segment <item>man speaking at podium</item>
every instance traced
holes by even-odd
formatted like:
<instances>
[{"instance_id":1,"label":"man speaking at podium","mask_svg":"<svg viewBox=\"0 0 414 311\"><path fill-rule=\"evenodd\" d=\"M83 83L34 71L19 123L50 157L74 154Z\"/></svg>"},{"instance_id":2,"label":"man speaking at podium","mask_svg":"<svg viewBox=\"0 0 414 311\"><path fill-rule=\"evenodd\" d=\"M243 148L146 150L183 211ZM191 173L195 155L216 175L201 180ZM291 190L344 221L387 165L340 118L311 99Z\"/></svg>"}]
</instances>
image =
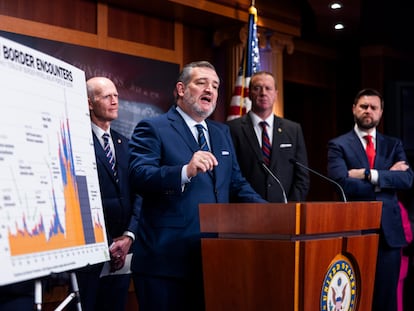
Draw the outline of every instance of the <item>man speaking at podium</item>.
<instances>
[{"instance_id":1,"label":"man speaking at podium","mask_svg":"<svg viewBox=\"0 0 414 311\"><path fill-rule=\"evenodd\" d=\"M154 118L143 120L136 126L130 142L130 171L131 183L142 197L143 201L138 234L134 251L132 267L135 287L140 311L200 311L204 310L203 287L200 241L200 224L198 208L200 203L228 203L232 197L237 202L265 202L250 186L242 176L236 158L228 127L223 124L205 119L212 114L216 106L220 81L213 65L205 61L199 61L184 66L176 84L176 104L165 114Z\"/></svg>"},{"instance_id":2,"label":"man speaking at podium","mask_svg":"<svg viewBox=\"0 0 414 311\"><path fill-rule=\"evenodd\" d=\"M381 229L379 242L372 311L397 311L397 287L399 278L401 258L401 248L407 245L396 191L410 189L413 179L413 172L409 167L402 143L399 139L381 134L376 129L381 119L384 106L383 96L377 91L372 89L363 89L356 96L352 109L355 121L355 125L353 130L328 142L328 175L342 186L348 199L354 201L382 201L382 208Z\"/></svg>"}]
</instances>

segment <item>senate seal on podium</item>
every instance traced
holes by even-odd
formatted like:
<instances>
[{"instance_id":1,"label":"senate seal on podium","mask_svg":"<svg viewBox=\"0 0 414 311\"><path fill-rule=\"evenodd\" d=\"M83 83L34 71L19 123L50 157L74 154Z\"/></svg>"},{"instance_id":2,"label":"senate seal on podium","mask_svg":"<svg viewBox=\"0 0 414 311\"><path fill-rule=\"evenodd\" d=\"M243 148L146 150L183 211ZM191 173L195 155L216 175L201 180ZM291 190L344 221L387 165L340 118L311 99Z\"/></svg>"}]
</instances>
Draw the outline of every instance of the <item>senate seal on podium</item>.
<instances>
[{"instance_id":1,"label":"senate seal on podium","mask_svg":"<svg viewBox=\"0 0 414 311\"><path fill-rule=\"evenodd\" d=\"M321 292L320 305L320 311L350 311L355 310L358 290L358 280L357 280L354 268L350 260L341 253L334 258L329 267L324 279Z\"/></svg>"}]
</instances>

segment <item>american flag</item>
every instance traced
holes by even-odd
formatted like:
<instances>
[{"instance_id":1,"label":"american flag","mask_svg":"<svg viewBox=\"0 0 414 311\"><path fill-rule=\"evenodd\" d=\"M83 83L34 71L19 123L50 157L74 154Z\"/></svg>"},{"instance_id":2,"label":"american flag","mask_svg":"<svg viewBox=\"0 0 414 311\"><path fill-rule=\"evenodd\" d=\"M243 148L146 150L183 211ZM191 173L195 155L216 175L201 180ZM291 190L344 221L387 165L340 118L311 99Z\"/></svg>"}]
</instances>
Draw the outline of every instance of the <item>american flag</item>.
<instances>
[{"instance_id":1,"label":"american flag","mask_svg":"<svg viewBox=\"0 0 414 311\"><path fill-rule=\"evenodd\" d=\"M249 84L252 74L260 70L260 58L257 34L257 10L252 3L249 9L248 32L248 38L237 77L234 90L229 109L227 120L231 120L239 117L247 113L251 107L251 102L249 98Z\"/></svg>"}]
</instances>

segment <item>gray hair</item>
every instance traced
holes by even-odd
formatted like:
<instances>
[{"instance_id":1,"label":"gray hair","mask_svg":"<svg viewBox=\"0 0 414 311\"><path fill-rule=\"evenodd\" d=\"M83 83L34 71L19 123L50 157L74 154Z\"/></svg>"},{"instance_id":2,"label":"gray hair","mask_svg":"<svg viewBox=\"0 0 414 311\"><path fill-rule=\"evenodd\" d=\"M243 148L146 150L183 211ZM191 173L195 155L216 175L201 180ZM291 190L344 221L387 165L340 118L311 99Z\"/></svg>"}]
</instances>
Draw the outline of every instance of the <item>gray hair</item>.
<instances>
[{"instance_id":1,"label":"gray hair","mask_svg":"<svg viewBox=\"0 0 414 311\"><path fill-rule=\"evenodd\" d=\"M191 73L193 68L198 68L200 67L209 68L215 71L217 70L215 68L210 62L206 61L196 61L185 65L182 70L178 77L177 82L181 82L187 85L191 79Z\"/></svg>"}]
</instances>

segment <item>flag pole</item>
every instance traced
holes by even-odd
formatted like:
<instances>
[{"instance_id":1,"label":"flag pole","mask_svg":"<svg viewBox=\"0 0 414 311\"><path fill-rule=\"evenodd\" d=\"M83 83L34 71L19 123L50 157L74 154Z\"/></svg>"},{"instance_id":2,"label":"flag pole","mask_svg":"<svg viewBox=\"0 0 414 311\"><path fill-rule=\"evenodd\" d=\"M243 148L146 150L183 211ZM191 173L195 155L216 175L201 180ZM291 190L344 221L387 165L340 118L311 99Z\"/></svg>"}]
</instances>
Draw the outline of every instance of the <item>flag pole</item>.
<instances>
[{"instance_id":1,"label":"flag pole","mask_svg":"<svg viewBox=\"0 0 414 311\"><path fill-rule=\"evenodd\" d=\"M252 0L251 5L248 10L248 32L247 41L244 50L237 77L233 95L231 101L229 111L228 120L240 117L251 109L251 102L249 98L249 84L251 76L257 71L260 70L260 58L258 46L257 31L257 10L254 5L256 1Z\"/></svg>"},{"instance_id":2,"label":"flag pole","mask_svg":"<svg viewBox=\"0 0 414 311\"><path fill-rule=\"evenodd\" d=\"M253 24L257 24L257 10L255 7L255 2L256 1L252 0L250 6L248 10L249 16L253 15L254 21L253 19ZM245 93L246 88L243 87L241 91L240 104L239 112L239 116L243 116L243 108L247 108L245 106ZM246 54L251 54L251 46L248 45L251 43L250 37L251 39L252 34L251 23L249 23L248 35L248 39L246 45ZM248 59L247 59L246 55L244 55L243 60L243 72L246 72L247 68ZM242 85L248 86L246 82L246 77L247 76L243 75L243 80Z\"/></svg>"}]
</instances>

